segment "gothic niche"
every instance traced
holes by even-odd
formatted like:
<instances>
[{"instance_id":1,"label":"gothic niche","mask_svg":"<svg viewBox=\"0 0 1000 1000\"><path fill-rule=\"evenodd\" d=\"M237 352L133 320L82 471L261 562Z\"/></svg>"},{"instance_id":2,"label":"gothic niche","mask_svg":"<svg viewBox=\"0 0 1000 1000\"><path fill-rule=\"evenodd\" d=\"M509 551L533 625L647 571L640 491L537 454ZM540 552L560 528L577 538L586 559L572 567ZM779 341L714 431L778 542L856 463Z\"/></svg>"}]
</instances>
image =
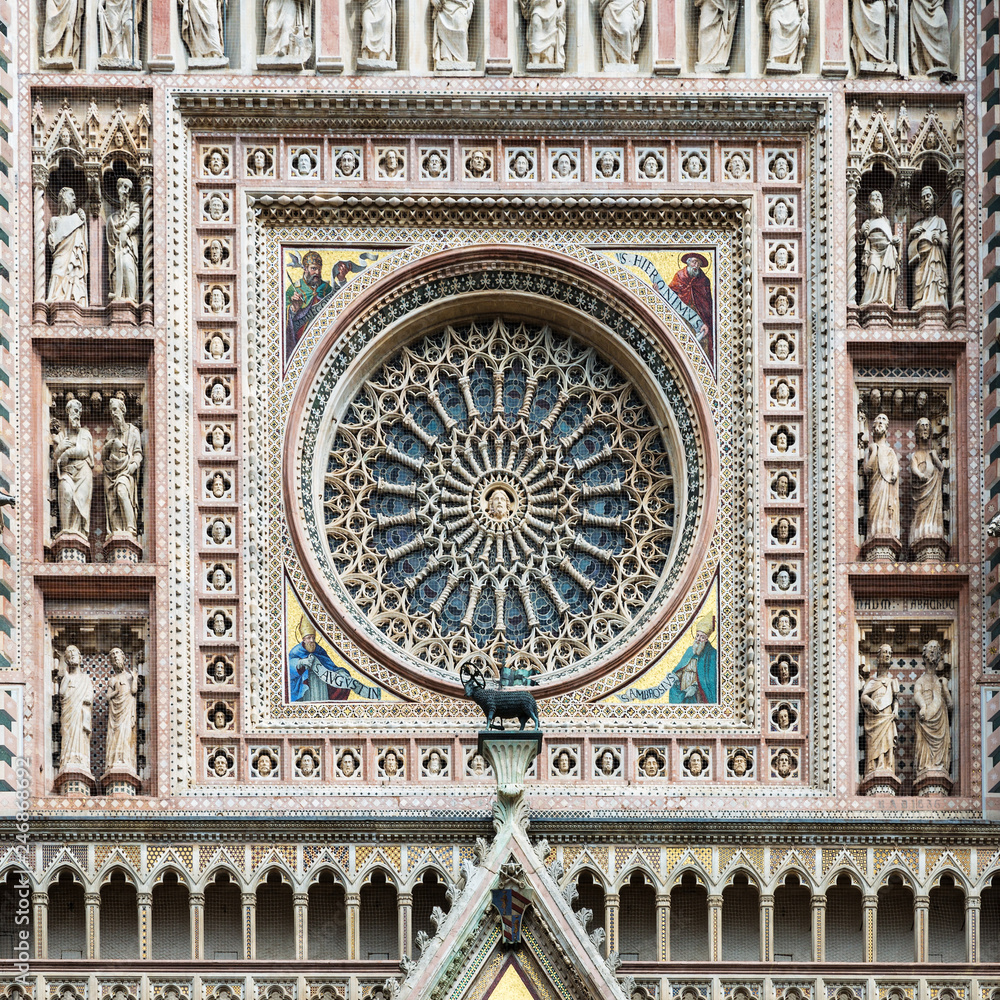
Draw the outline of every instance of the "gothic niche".
<instances>
[{"instance_id":1,"label":"gothic niche","mask_svg":"<svg viewBox=\"0 0 1000 1000\"><path fill-rule=\"evenodd\" d=\"M567 0L517 0L524 28L524 41L527 58L526 66L527 72L562 72L565 68L566 62Z\"/></svg>"},{"instance_id":2,"label":"gothic niche","mask_svg":"<svg viewBox=\"0 0 1000 1000\"><path fill-rule=\"evenodd\" d=\"M913 369L891 370L909 378L890 378L888 369L858 369L856 375L858 426L858 535L861 558L866 561L944 562L948 559L952 511L952 485L950 437L950 372L942 369Z\"/></svg>"},{"instance_id":3,"label":"gothic niche","mask_svg":"<svg viewBox=\"0 0 1000 1000\"><path fill-rule=\"evenodd\" d=\"M312 60L314 49L313 0L261 0L258 34L261 40L261 50L256 63L260 71L298 71L305 68Z\"/></svg>"},{"instance_id":4,"label":"gothic niche","mask_svg":"<svg viewBox=\"0 0 1000 1000\"><path fill-rule=\"evenodd\" d=\"M147 107L141 104L136 115L126 115L119 101L112 112L103 115L92 101L83 126L67 103L50 119L39 99L32 112L32 159L34 268L33 320L40 323L131 324L152 322L152 168Z\"/></svg>"},{"instance_id":5,"label":"gothic niche","mask_svg":"<svg viewBox=\"0 0 1000 1000\"><path fill-rule=\"evenodd\" d=\"M959 730L954 714L957 690L953 659L953 624L903 618L860 624L858 706L859 793L866 795L915 795L928 797L950 795L955 781L953 737Z\"/></svg>"},{"instance_id":6,"label":"gothic niche","mask_svg":"<svg viewBox=\"0 0 1000 1000\"><path fill-rule=\"evenodd\" d=\"M700 73L723 74L730 72L732 62L732 52L742 5L739 0L691 0L691 13L688 26L688 33L696 52L694 71Z\"/></svg>"},{"instance_id":7,"label":"gothic niche","mask_svg":"<svg viewBox=\"0 0 1000 1000\"><path fill-rule=\"evenodd\" d=\"M864 118L855 103L849 117L848 215L849 241L854 258L849 267L848 319L862 325L940 327L960 322L964 312L964 226L961 109L949 124L930 106L915 130L911 130L908 114L902 104L892 124L879 102L875 112Z\"/></svg>"},{"instance_id":8,"label":"gothic niche","mask_svg":"<svg viewBox=\"0 0 1000 1000\"><path fill-rule=\"evenodd\" d=\"M144 366L123 366L111 377L81 367L47 365L44 370L49 438L49 501L46 517L46 558L61 562L137 563L142 559L144 535L144 443L145 409Z\"/></svg>"},{"instance_id":9,"label":"gothic niche","mask_svg":"<svg viewBox=\"0 0 1000 1000\"><path fill-rule=\"evenodd\" d=\"M952 35L947 3L943 0L909 0L907 7L908 20L901 18L896 4L888 0L851 0L851 54L854 71L860 76L899 75L917 77L930 77L942 83L957 79L952 64ZM908 37L902 30L909 20Z\"/></svg>"},{"instance_id":10,"label":"gothic niche","mask_svg":"<svg viewBox=\"0 0 1000 1000\"><path fill-rule=\"evenodd\" d=\"M139 609L126 608L123 613L109 606L105 615L86 621L51 618L46 625L45 654L52 695L50 759L56 792L88 795L99 789L109 795L138 795L146 767L148 703L147 688L147 625Z\"/></svg>"}]
</instances>

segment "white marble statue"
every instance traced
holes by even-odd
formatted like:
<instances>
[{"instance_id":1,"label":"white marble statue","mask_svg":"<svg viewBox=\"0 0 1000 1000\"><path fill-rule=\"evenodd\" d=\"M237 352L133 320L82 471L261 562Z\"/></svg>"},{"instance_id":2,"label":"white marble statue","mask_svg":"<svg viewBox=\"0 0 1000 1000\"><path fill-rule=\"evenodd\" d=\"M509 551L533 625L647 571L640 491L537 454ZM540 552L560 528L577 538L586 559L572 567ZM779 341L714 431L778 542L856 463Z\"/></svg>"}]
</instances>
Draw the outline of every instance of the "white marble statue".
<instances>
[{"instance_id":1,"label":"white marble statue","mask_svg":"<svg viewBox=\"0 0 1000 1000\"><path fill-rule=\"evenodd\" d=\"M951 767L951 735L949 712L952 706L952 699L947 679L940 675L942 656L940 644L935 640L931 640L923 646L924 673L915 682L913 696L917 710L915 718L915 768L917 781L929 773L949 774Z\"/></svg>"},{"instance_id":2,"label":"white marble statue","mask_svg":"<svg viewBox=\"0 0 1000 1000\"><path fill-rule=\"evenodd\" d=\"M105 769L120 768L136 773L137 711L138 673L129 667L124 652L116 647L111 649L109 656L114 672L109 682L107 691L108 717L105 751Z\"/></svg>"},{"instance_id":3,"label":"white marble statue","mask_svg":"<svg viewBox=\"0 0 1000 1000\"><path fill-rule=\"evenodd\" d=\"M55 446L53 462L58 481L57 490L61 531L88 537L93 483L94 452L92 436L89 431L81 426L82 404L73 398L66 405L67 423Z\"/></svg>"},{"instance_id":4,"label":"white marble statue","mask_svg":"<svg viewBox=\"0 0 1000 1000\"><path fill-rule=\"evenodd\" d=\"M221 60L225 58L223 31L225 8L225 0L181 0L181 36L193 59Z\"/></svg>"},{"instance_id":5,"label":"white marble statue","mask_svg":"<svg viewBox=\"0 0 1000 1000\"><path fill-rule=\"evenodd\" d=\"M943 219L934 213L937 198L931 186L925 186L920 193L920 205L926 216L911 227L908 242L908 260L913 269L913 306L916 310L923 306L948 307L948 273L946 256L949 244L948 229Z\"/></svg>"},{"instance_id":6,"label":"white marble statue","mask_svg":"<svg viewBox=\"0 0 1000 1000\"><path fill-rule=\"evenodd\" d=\"M697 71L728 72L732 47L740 5L739 0L692 0L699 13L697 35L698 40Z\"/></svg>"},{"instance_id":7,"label":"white marble statue","mask_svg":"<svg viewBox=\"0 0 1000 1000\"><path fill-rule=\"evenodd\" d=\"M600 0L602 63L605 70L619 66L635 66L641 39L641 29L645 18L646 6L644 0Z\"/></svg>"},{"instance_id":8,"label":"white marble statue","mask_svg":"<svg viewBox=\"0 0 1000 1000\"><path fill-rule=\"evenodd\" d=\"M361 36L359 58L359 63L368 63L395 64L396 7L395 0L361 0Z\"/></svg>"},{"instance_id":9,"label":"white marble statue","mask_svg":"<svg viewBox=\"0 0 1000 1000\"><path fill-rule=\"evenodd\" d=\"M99 0L97 11L101 55L100 60L101 67L139 68L141 64L138 35L143 13L143 0Z\"/></svg>"},{"instance_id":10,"label":"white marble statue","mask_svg":"<svg viewBox=\"0 0 1000 1000\"><path fill-rule=\"evenodd\" d=\"M525 25L525 34L529 67L557 69L565 66L566 18L566 0L519 0L519 6Z\"/></svg>"},{"instance_id":11,"label":"white marble statue","mask_svg":"<svg viewBox=\"0 0 1000 1000\"><path fill-rule=\"evenodd\" d=\"M431 0L431 7L433 14L432 54L435 70L464 70L474 68L474 64L469 60L468 49L469 28L474 8L474 0Z\"/></svg>"},{"instance_id":12,"label":"white marble statue","mask_svg":"<svg viewBox=\"0 0 1000 1000\"><path fill-rule=\"evenodd\" d=\"M895 302L899 265L899 250L900 238L894 235L891 223L885 215L882 194L877 190L873 190L869 198L870 218L862 224L860 232L864 242L862 262L864 271L863 292L860 305L880 304L890 306Z\"/></svg>"},{"instance_id":13,"label":"white marble statue","mask_svg":"<svg viewBox=\"0 0 1000 1000\"><path fill-rule=\"evenodd\" d=\"M140 211L138 203L131 198L133 183L128 177L121 177L116 184L120 208L107 219L106 234L109 252L110 280L110 301L139 302L139 264L138 231L140 223Z\"/></svg>"},{"instance_id":14,"label":"white marble statue","mask_svg":"<svg viewBox=\"0 0 1000 1000\"><path fill-rule=\"evenodd\" d=\"M263 53L265 58L283 60L299 64L304 63L312 56L312 21L311 0L263 0L263 10L265 29Z\"/></svg>"},{"instance_id":15,"label":"white marble statue","mask_svg":"<svg viewBox=\"0 0 1000 1000\"><path fill-rule=\"evenodd\" d=\"M866 540L889 539L898 543L900 536L899 487L899 459L887 438L889 423L887 414L881 413L876 416L871 429L870 440L866 440L868 431L863 430L863 443L866 447L863 464L868 486L867 521L867 531Z\"/></svg>"},{"instance_id":16,"label":"white marble statue","mask_svg":"<svg viewBox=\"0 0 1000 1000\"><path fill-rule=\"evenodd\" d=\"M768 55L766 67L767 71L778 73L792 73L801 72L805 50L809 35L808 0L767 0L764 12L764 18L768 27Z\"/></svg>"},{"instance_id":17,"label":"white marble statue","mask_svg":"<svg viewBox=\"0 0 1000 1000\"><path fill-rule=\"evenodd\" d=\"M856 70L860 72L894 72L896 68L891 55L896 6L895 0L851 0L851 19L852 27L851 50Z\"/></svg>"},{"instance_id":18,"label":"white marble statue","mask_svg":"<svg viewBox=\"0 0 1000 1000\"><path fill-rule=\"evenodd\" d=\"M955 74L951 67L950 44L950 28L943 0L910 0L909 10L910 26L910 75L953 78Z\"/></svg>"},{"instance_id":19,"label":"white marble statue","mask_svg":"<svg viewBox=\"0 0 1000 1000\"><path fill-rule=\"evenodd\" d=\"M46 0L44 11L44 24L42 36L42 51L43 65L53 68L75 69L79 67L81 35L81 27L84 5L83 0Z\"/></svg>"},{"instance_id":20,"label":"white marble statue","mask_svg":"<svg viewBox=\"0 0 1000 1000\"><path fill-rule=\"evenodd\" d=\"M50 303L74 303L86 307L89 302L87 282L89 257L86 218L84 211L76 208L76 194L72 187L61 188L58 195L59 213L51 218L47 234L48 245L53 254L47 300Z\"/></svg>"},{"instance_id":21,"label":"white marble statue","mask_svg":"<svg viewBox=\"0 0 1000 1000\"><path fill-rule=\"evenodd\" d=\"M919 556L921 549L930 548L943 559L946 553L943 500L944 466L930 438L930 422L925 416L916 422L916 444L910 460L911 490L913 513L909 531L909 543L912 556Z\"/></svg>"},{"instance_id":22,"label":"white marble statue","mask_svg":"<svg viewBox=\"0 0 1000 1000\"><path fill-rule=\"evenodd\" d=\"M895 773L899 685L896 679L889 673L892 660L892 648L888 643L879 647L876 670L863 685L860 699L864 715L864 726L866 741L865 774L880 770Z\"/></svg>"},{"instance_id":23,"label":"white marble statue","mask_svg":"<svg viewBox=\"0 0 1000 1000\"><path fill-rule=\"evenodd\" d=\"M78 770L89 774L92 727L92 713L94 697L94 687L90 678L81 668L82 659L79 649L74 645L68 645L63 652L63 674L59 682L61 747L59 771Z\"/></svg>"},{"instance_id":24,"label":"white marble statue","mask_svg":"<svg viewBox=\"0 0 1000 1000\"><path fill-rule=\"evenodd\" d=\"M102 451L108 534L137 535L138 499L137 481L139 469L143 459L140 434L137 428L125 420L126 405L123 399L116 395L110 401L109 407L112 420Z\"/></svg>"}]
</instances>

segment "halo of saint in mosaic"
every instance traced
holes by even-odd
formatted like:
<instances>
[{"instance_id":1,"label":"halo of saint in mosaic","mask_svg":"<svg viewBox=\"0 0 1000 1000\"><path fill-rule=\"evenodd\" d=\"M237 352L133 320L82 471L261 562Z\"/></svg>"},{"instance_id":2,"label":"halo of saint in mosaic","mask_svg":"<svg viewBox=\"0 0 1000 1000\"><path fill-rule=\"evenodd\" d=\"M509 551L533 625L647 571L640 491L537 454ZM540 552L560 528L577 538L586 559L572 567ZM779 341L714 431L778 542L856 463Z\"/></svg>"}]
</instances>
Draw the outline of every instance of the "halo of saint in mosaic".
<instances>
[{"instance_id":1,"label":"halo of saint in mosaic","mask_svg":"<svg viewBox=\"0 0 1000 1000\"><path fill-rule=\"evenodd\" d=\"M634 382L591 347L550 327L492 320L424 335L379 364L336 421L326 459L324 508L329 559L360 616L417 660L454 674L477 649L518 649L543 673L574 667L627 631L656 595L672 562L675 519L681 517L683 501L675 496L676 447L667 419L658 419Z\"/></svg>"}]
</instances>

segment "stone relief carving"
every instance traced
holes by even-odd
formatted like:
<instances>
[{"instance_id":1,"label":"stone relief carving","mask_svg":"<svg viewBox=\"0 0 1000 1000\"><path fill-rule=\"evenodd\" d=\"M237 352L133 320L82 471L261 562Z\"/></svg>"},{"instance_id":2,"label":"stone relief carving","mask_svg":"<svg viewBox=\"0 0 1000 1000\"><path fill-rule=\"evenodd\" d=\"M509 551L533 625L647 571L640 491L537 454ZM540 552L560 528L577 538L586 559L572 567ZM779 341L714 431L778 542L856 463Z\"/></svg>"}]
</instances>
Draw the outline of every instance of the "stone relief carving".
<instances>
[{"instance_id":1,"label":"stone relief carving","mask_svg":"<svg viewBox=\"0 0 1000 1000\"><path fill-rule=\"evenodd\" d=\"M113 647L108 655L114 672L107 687L108 714L107 733L105 747L105 782L118 771L135 777L137 761L136 739L138 672L130 667L122 648Z\"/></svg>"},{"instance_id":2,"label":"stone relief carving","mask_svg":"<svg viewBox=\"0 0 1000 1000\"><path fill-rule=\"evenodd\" d=\"M143 458L139 429L126 421L126 406L123 393L110 399L109 408L112 421L102 451L108 534L112 536L122 534L134 540L138 537L137 525L139 512L138 497L138 474Z\"/></svg>"},{"instance_id":3,"label":"stone relief carving","mask_svg":"<svg viewBox=\"0 0 1000 1000\"><path fill-rule=\"evenodd\" d=\"M60 725L61 742L59 772L55 781L76 779L89 786L93 781L90 765L92 727L92 714L95 690L92 680L82 669L82 658L79 648L74 645L67 645L62 655L62 674L59 683Z\"/></svg>"},{"instance_id":4,"label":"stone relief carving","mask_svg":"<svg viewBox=\"0 0 1000 1000\"><path fill-rule=\"evenodd\" d=\"M881 192L873 190L869 198L870 218L861 225L860 234L862 241L863 291L860 306L881 305L892 306L895 302L899 265L898 249L900 244L900 238L894 235L892 224L884 213L884 204Z\"/></svg>"},{"instance_id":5,"label":"stone relief carving","mask_svg":"<svg viewBox=\"0 0 1000 1000\"><path fill-rule=\"evenodd\" d=\"M72 70L79 68L80 62L81 25L84 13L84 0L46 0L44 12L44 25L42 35L42 69Z\"/></svg>"},{"instance_id":6,"label":"stone relief carving","mask_svg":"<svg viewBox=\"0 0 1000 1000\"><path fill-rule=\"evenodd\" d=\"M106 227L110 275L110 301L139 302L139 241L140 211L138 203L132 200L133 181L123 176L117 183L119 209L109 217Z\"/></svg>"},{"instance_id":7,"label":"stone relief carving","mask_svg":"<svg viewBox=\"0 0 1000 1000\"><path fill-rule=\"evenodd\" d=\"M565 68L566 12L566 0L518 0L521 14L525 24L525 36L528 58L528 69L533 70L561 70Z\"/></svg>"},{"instance_id":8,"label":"stone relief carving","mask_svg":"<svg viewBox=\"0 0 1000 1000\"><path fill-rule=\"evenodd\" d=\"M188 49L190 57L189 64L193 67L215 67L225 65L227 61L223 37L225 12L226 8L224 0L180 0L181 16L180 34Z\"/></svg>"},{"instance_id":9,"label":"stone relief carving","mask_svg":"<svg viewBox=\"0 0 1000 1000\"><path fill-rule=\"evenodd\" d=\"M469 60L468 45L470 24L474 9L474 0L430 0L433 13L432 55L435 71L467 71L475 68L475 63Z\"/></svg>"},{"instance_id":10,"label":"stone relief carving","mask_svg":"<svg viewBox=\"0 0 1000 1000\"><path fill-rule=\"evenodd\" d=\"M851 21L852 27L851 50L855 71L859 74L893 74L897 72L894 52L895 36L896 4L891 0L851 0Z\"/></svg>"},{"instance_id":11,"label":"stone relief carving","mask_svg":"<svg viewBox=\"0 0 1000 1000\"><path fill-rule=\"evenodd\" d=\"M357 65L359 69L396 69L397 65L395 52L396 12L395 0L359 0L361 7L361 32L360 47Z\"/></svg>"},{"instance_id":12,"label":"stone relief carving","mask_svg":"<svg viewBox=\"0 0 1000 1000\"><path fill-rule=\"evenodd\" d=\"M605 71L614 71L635 66L641 40L641 30L644 22L646 7L644 0L600 0L602 64Z\"/></svg>"},{"instance_id":13,"label":"stone relief carving","mask_svg":"<svg viewBox=\"0 0 1000 1000\"><path fill-rule=\"evenodd\" d=\"M887 438L889 422L886 413L879 413L873 422L869 434L866 416L861 412L858 417L861 424L862 467L866 478L868 494L866 510L867 516L867 529L863 551L868 561L883 560L894 561L900 553L899 458Z\"/></svg>"},{"instance_id":14,"label":"stone relief carving","mask_svg":"<svg viewBox=\"0 0 1000 1000\"><path fill-rule=\"evenodd\" d=\"M913 509L908 538L911 558L915 561L944 561L947 557L948 548L944 522L944 508L943 487L945 476L944 465L932 440L930 420L925 416L917 420L915 431L916 444L910 458L911 490Z\"/></svg>"},{"instance_id":15,"label":"stone relief carving","mask_svg":"<svg viewBox=\"0 0 1000 1000\"><path fill-rule=\"evenodd\" d=\"M878 648L875 672L866 679L861 689L860 702L864 714L865 752L865 779L862 784L862 792L872 794L897 793L901 783L896 775L897 721L899 714L899 682L889 673L894 650L887 642Z\"/></svg>"},{"instance_id":16,"label":"stone relief carving","mask_svg":"<svg viewBox=\"0 0 1000 1000\"><path fill-rule=\"evenodd\" d=\"M908 245L908 261L913 269L913 308L936 307L948 309L948 279L947 256L949 241L948 229L944 220L934 212L937 199L933 188L926 186L920 192L920 204L925 217L910 227Z\"/></svg>"},{"instance_id":17,"label":"stone relief carving","mask_svg":"<svg viewBox=\"0 0 1000 1000\"><path fill-rule=\"evenodd\" d=\"M763 14L768 28L768 51L766 71L774 73L801 73L806 46L809 36L809 14L807 0L767 0Z\"/></svg>"},{"instance_id":18,"label":"stone relief carving","mask_svg":"<svg viewBox=\"0 0 1000 1000\"><path fill-rule=\"evenodd\" d=\"M729 72L732 47L740 5L739 0L691 0L698 11L698 47L696 71L701 72L724 73Z\"/></svg>"},{"instance_id":19,"label":"stone relief carving","mask_svg":"<svg viewBox=\"0 0 1000 1000\"><path fill-rule=\"evenodd\" d=\"M930 640L923 647L924 672L915 682L913 696L916 709L915 720L915 792L924 795L945 795L951 792L951 778L952 744L949 714L953 704L948 679L943 675L942 650L938 640Z\"/></svg>"},{"instance_id":20,"label":"stone relief carving","mask_svg":"<svg viewBox=\"0 0 1000 1000\"><path fill-rule=\"evenodd\" d=\"M76 194L73 188L67 186L60 189L58 197L59 213L51 219L48 228L47 242L52 254L49 288L47 302L73 303L86 307L89 302L87 282L89 270L89 258L86 213L76 207Z\"/></svg>"},{"instance_id":21,"label":"stone relief carving","mask_svg":"<svg viewBox=\"0 0 1000 1000\"><path fill-rule=\"evenodd\" d=\"M140 69L142 64L139 46L139 32L143 15L143 0L99 0L97 14L101 55L99 61L99 66L106 68Z\"/></svg>"},{"instance_id":22,"label":"stone relief carving","mask_svg":"<svg viewBox=\"0 0 1000 1000\"><path fill-rule=\"evenodd\" d=\"M56 443L53 455L53 465L56 474L60 530L59 536L76 536L80 548L86 556L90 550L89 537L91 504L93 485L94 450L91 432L81 425L82 403L73 397L66 405L67 425L62 431Z\"/></svg>"},{"instance_id":23,"label":"stone relief carving","mask_svg":"<svg viewBox=\"0 0 1000 1000\"><path fill-rule=\"evenodd\" d=\"M264 22L264 41L262 58L258 61L261 66L285 66L301 69L313 55L312 28L312 0L262 0L262 11Z\"/></svg>"}]
</instances>

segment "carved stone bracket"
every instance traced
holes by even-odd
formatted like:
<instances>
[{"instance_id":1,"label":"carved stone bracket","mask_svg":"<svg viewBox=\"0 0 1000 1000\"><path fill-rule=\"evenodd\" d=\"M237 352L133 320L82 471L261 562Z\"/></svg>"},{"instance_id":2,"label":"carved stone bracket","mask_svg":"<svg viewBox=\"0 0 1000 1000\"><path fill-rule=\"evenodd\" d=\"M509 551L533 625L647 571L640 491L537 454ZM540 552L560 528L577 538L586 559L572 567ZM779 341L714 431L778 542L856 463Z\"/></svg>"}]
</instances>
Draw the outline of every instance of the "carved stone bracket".
<instances>
[{"instance_id":1,"label":"carved stone bracket","mask_svg":"<svg viewBox=\"0 0 1000 1000\"><path fill-rule=\"evenodd\" d=\"M529 807L524 792L524 782L528 770L541 748L542 736L540 732L514 732L498 735L479 733L479 751L492 767L497 779L497 796L493 808L493 824L498 837L511 828L519 829L526 834L529 826Z\"/></svg>"}]
</instances>

